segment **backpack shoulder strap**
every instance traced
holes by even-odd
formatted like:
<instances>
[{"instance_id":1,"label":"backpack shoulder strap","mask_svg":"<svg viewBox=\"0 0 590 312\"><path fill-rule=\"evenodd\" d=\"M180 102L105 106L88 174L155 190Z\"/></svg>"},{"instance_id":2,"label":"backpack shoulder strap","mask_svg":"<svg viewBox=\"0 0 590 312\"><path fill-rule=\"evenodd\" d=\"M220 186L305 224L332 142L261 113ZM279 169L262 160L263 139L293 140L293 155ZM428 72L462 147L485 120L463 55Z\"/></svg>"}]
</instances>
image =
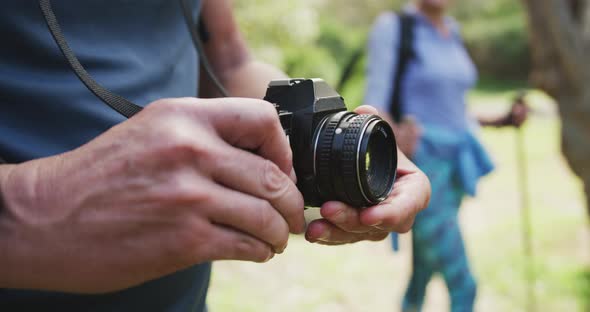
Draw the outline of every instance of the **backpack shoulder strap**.
<instances>
[{"instance_id":1,"label":"backpack shoulder strap","mask_svg":"<svg viewBox=\"0 0 590 312\"><path fill-rule=\"evenodd\" d=\"M394 84L391 99L391 114L395 121L398 122L402 120L402 113L401 109L402 105L401 101L402 97L401 90L401 86L406 73L408 64L415 55L414 48L414 39L415 17L407 13L403 13L399 15L399 44L397 47L397 57L398 55L397 67L394 72L395 72Z\"/></svg>"}]
</instances>

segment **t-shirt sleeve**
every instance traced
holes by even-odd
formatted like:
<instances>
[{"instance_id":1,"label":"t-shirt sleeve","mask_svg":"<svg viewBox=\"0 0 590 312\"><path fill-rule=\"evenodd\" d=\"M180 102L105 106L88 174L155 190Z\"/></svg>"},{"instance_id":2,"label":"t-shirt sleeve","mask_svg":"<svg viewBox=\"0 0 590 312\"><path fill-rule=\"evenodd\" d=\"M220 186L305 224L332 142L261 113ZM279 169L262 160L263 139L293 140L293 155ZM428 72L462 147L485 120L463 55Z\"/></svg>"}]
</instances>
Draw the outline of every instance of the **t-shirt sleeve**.
<instances>
[{"instance_id":1,"label":"t-shirt sleeve","mask_svg":"<svg viewBox=\"0 0 590 312\"><path fill-rule=\"evenodd\" d=\"M389 112L389 107L391 99L392 88L394 84L394 70L397 66L397 48L399 45L399 20L394 13L383 13L376 20L371 31L368 43L368 59L366 71L367 79L367 83L364 100L364 104L373 106L379 110L385 112Z\"/></svg>"}]
</instances>

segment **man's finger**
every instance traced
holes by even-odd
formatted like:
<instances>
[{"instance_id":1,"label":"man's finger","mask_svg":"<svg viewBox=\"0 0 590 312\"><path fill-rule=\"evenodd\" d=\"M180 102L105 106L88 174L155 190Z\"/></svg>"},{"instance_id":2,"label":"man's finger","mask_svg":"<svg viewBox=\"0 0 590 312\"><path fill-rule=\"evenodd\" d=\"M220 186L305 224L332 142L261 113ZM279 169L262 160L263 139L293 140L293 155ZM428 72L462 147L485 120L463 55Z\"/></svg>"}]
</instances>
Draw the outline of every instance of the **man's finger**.
<instances>
[{"instance_id":1,"label":"man's finger","mask_svg":"<svg viewBox=\"0 0 590 312\"><path fill-rule=\"evenodd\" d=\"M339 228L347 232L356 233L366 233L375 231L375 228L361 223L359 210L340 202L326 202L321 208L320 212L323 217Z\"/></svg>"},{"instance_id":2,"label":"man's finger","mask_svg":"<svg viewBox=\"0 0 590 312\"><path fill-rule=\"evenodd\" d=\"M379 114L377 109L371 106L367 105L363 105L358 107L354 110L355 113L360 114L370 114L377 115Z\"/></svg>"},{"instance_id":3,"label":"man's finger","mask_svg":"<svg viewBox=\"0 0 590 312\"><path fill-rule=\"evenodd\" d=\"M382 203L374 207L367 208L360 212L360 219L362 224L376 227L386 231L391 231L401 233L408 232L412 227L416 214L421 210L427 206L429 197L425 197L425 202L420 201L416 201L416 198L423 198L422 194L415 194L429 188L428 185L421 185L422 182L428 184L428 178L412 179L410 175L401 175L395 184L392 192L388 198ZM410 173L414 175L423 173Z\"/></svg>"},{"instance_id":4,"label":"man's finger","mask_svg":"<svg viewBox=\"0 0 590 312\"><path fill-rule=\"evenodd\" d=\"M199 100L197 113L206 110L207 120L214 128L220 137L231 145L240 148L254 151L262 157L275 163L285 174L290 175L292 168L292 154L289 143L280 123L277 112L273 105L265 101L253 99L239 98L224 98L211 100Z\"/></svg>"},{"instance_id":5,"label":"man's finger","mask_svg":"<svg viewBox=\"0 0 590 312\"><path fill-rule=\"evenodd\" d=\"M264 200L270 203L282 216L288 224L291 232L298 234L303 232L305 227L304 210L304 202L301 194L289 176L284 173L272 162L249 152L237 149L227 146L222 153L220 151L221 158L216 160L211 173L213 180L229 188ZM235 204L241 204L237 201Z\"/></svg>"},{"instance_id":6,"label":"man's finger","mask_svg":"<svg viewBox=\"0 0 590 312\"><path fill-rule=\"evenodd\" d=\"M212 227L211 231L215 241L215 248L211 249L211 260L237 260L259 262L267 262L275 255L271 247L271 246L260 240L247 234L240 232L228 227L218 225Z\"/></svg>"},{"instance_id":7,"label":"man's finger","mask_svg":"<svg viewBox=\"0 0 590 312\"><path fill-rule=\"evenodd\" d=\"M384 239L388 236L388 232L382 231L378 231L370 233L352 233L344 231L326 220L322 219L313 222L309 225L306 234L306 239L313 243L328 245L337 245L348 244L366 240L373 241L379 241Z\"/></svg>"},{"instance_id":8,"label":"man's finger","mask_svg":"<svg viewBox=\"0 0 590 312\"><path fill-rule=\"evenodd\" d=\"M208 210L208 214L210 219L213 223L227 226L250 235L272 246L274 251L280 253L286 248L289 234L289 228L287 223L277 210L266 200L244 194L234 190L218 186L211 188L212 201L208 205L213 208Z\"/></svg>"}]
</instances>

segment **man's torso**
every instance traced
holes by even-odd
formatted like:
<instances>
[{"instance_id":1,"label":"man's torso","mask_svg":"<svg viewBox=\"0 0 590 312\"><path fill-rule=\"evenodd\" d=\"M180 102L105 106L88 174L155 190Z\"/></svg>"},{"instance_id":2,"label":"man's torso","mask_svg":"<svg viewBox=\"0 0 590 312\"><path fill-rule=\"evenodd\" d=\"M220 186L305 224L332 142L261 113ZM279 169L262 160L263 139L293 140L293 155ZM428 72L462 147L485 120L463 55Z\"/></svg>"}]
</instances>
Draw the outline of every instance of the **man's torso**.
<instances>
[{"instance_id":1,"label":"man's torso","mask_svg":"<svg viewBox=\"0 0 590 312\"><path fill-rule=\"evenodd\" d=\"M92 94L75 76L50 35L36 0L2 2L0 9L0 108L0 158L16 163L66 152L84 144L125 119ZM106 88L142 106L160 98L193 96L197 94L198 60L186 27L179 2L170 0L53 0L53 7L66 39L74 52L93 78ZM0 289L0 312L15 306L19 310L56 311L203 311L210 271L210 264L203 264L121 292L101 295L78 295L33 291ZM192 4L198 8L198 0Z\"/></svg>"}]
</instances>

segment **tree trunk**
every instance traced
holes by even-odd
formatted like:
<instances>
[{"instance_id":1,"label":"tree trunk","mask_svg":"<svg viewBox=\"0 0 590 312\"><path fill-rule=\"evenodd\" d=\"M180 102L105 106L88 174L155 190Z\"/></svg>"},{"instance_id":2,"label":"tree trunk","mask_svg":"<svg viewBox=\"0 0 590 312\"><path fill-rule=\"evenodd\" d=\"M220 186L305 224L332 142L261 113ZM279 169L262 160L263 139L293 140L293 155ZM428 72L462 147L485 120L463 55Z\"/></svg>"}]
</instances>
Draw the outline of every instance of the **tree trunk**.
<instances>
[{"instance_id":1,"label":"tree trunk","mask_svg":"<svg viewBox=\"0 0 590 312\"><path fill-rule=\"evenodd\" d=\"M585 186L587 208L590 216L590 118L590 112L587 107L590 102L590 92L586 91L581 95L570 96L564 95L556 98L559 103L560 112L562 117L562 150L572 169L582 180ZM581 109L585 105L587 109Z\"/></svg>"},{"instance_id":2,"label":"tree trunk","mask_svg":"<svg viewBox=\"0 0 590 312\"><path fill-rule=\"evenodd\" d=\"M531 78L533 84L544 90L557 101L562 121L562 151L575 174L581 178L585 186L587 209L590 216L590 63L587 56L590 55L590 0L523 0L528 11L533 63L534 68Z\"/></svg>"}]
</instances>

